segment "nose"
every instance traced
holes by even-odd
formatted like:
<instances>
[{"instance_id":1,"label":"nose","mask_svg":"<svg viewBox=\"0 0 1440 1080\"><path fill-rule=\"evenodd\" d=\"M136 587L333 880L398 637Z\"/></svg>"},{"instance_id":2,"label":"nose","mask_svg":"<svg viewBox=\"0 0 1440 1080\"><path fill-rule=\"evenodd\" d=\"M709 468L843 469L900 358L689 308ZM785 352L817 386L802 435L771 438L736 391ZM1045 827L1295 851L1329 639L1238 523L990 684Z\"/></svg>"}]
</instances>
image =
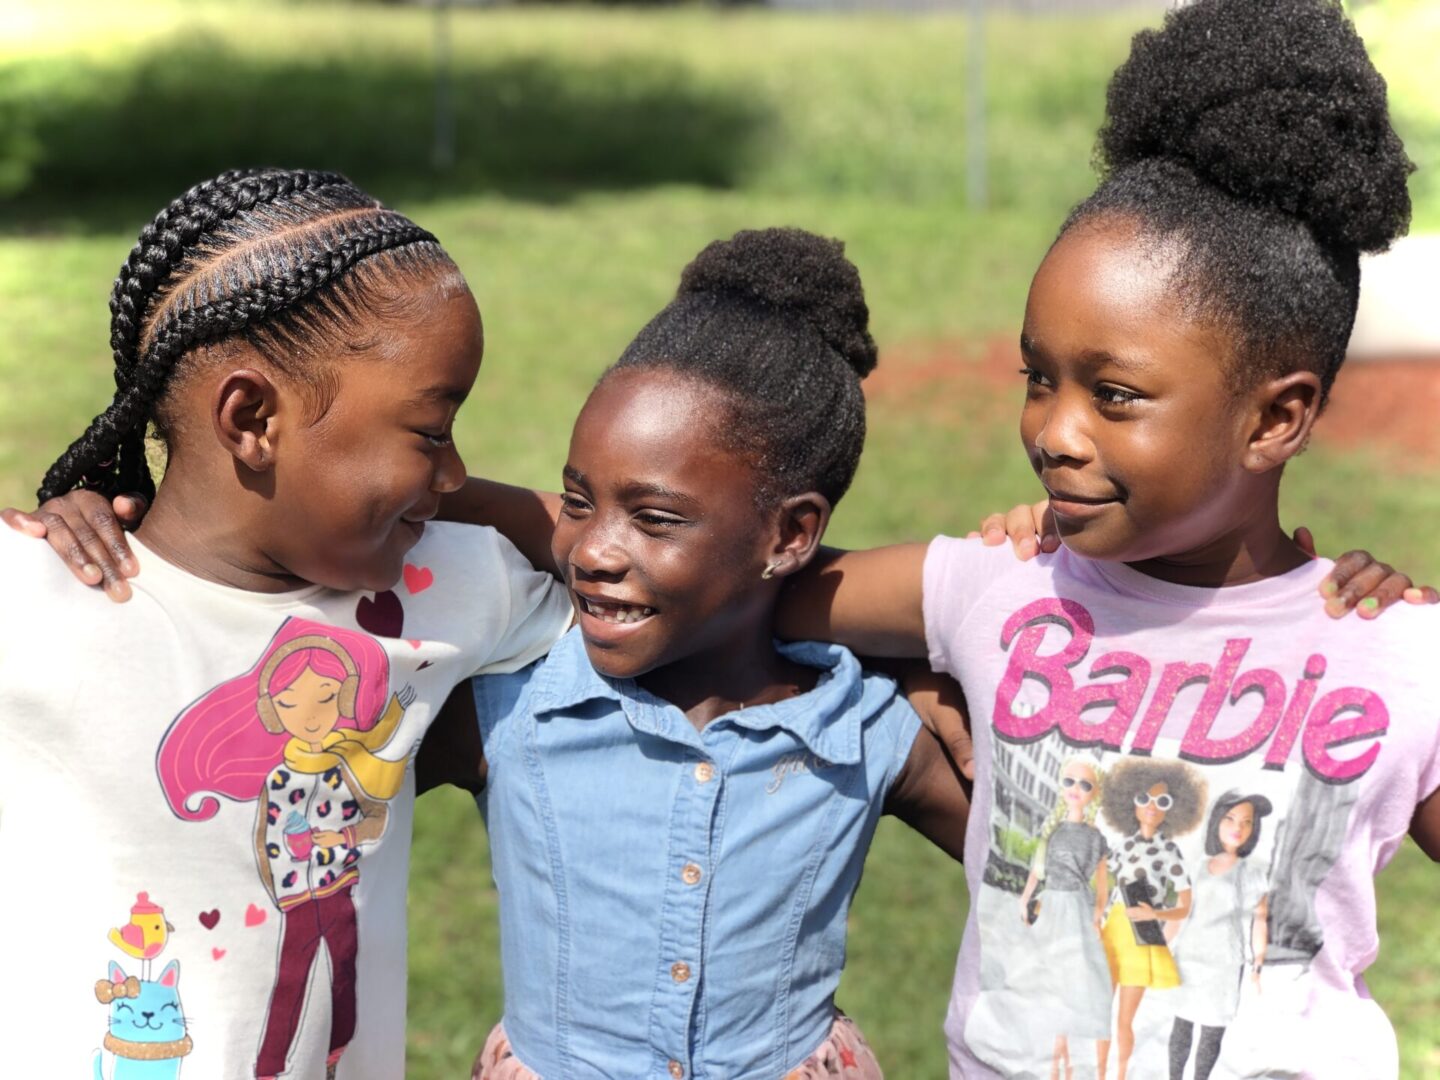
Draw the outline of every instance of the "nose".
<instances>
[{"instance_id":1,"label":"nose","mask_svg":"<svg viewBox=\"0 0 1440 1080\"><path fill-rule=\"evenodd\" d=\"M623 547L618 541L616 529L597 515L581 524L579 534L568 555L568 562L578 576L584 579L598 579L615 580L623 576L628 564L628 560Z\"/></svg>"},{"instance_id":2,"label":"nose","mask_svg":"<svg viewBox=\"0 0 1440 1080\"><path fill-rule=\"evenodd\" d=\"M1063 388L1050 401L1041 426L1035 437L1035 445L1046 464L1083 463L1093 458L1093 449L1085 424L1086 404L1078 399L1079 395Z\"/></svg>"},{"instance_id":3,"label":"nose","mask_svg":"<svg viewBox=\"0 0 1440 1080\"><path fill-rule=\"evenodd\" d=\"M453 493L463 487L467 477L466 467L458 450L452 442L438 459L432 479L431 490L441 494Z\"/></svg>"},{"instance_id":4,"label":"nose","mask_svg":"<svg viewBox=\"0 0 1440 1080\"><path fill-rule=\"evenodd\" d=\"M142 1011L142 1015L148 1022L156 1014L152 1011Z\"/></svg>"}]
</instances>

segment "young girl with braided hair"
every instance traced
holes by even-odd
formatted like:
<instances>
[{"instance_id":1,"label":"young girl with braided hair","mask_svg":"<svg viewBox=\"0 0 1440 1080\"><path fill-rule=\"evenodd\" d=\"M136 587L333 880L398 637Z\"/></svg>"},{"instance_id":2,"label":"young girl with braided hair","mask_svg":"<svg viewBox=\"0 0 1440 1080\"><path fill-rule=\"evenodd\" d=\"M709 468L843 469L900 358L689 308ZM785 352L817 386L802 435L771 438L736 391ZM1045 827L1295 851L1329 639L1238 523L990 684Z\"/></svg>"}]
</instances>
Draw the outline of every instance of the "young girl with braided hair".
<instances>
[{"instance_id":1,"label":"young girl with braided hair","mask_svg":"<svg viewBox=\"0 0 1440 1080\"><path fill-rule=\"evenodd\" d=\"M43 1037L0 1042L0 1075L81 1076L97 1046L150 1063L184 1056L184 1074L233 1080L282 1075L387 1080L404 1075L405 883L414 788L409 762L429 722L456 683L479 671L513 671L547 650L571 620L567 597L492 530L430 524L442 497L466 478L449 431L481 363L482 328L475 302L455 266L430 234L334 173L262 169L226 173L186 191L149 224L119 274L112 299L115 398L47 473L39 494L137 492L154 503L132 540L146 562L130 603L116 606L76 586L45 547L7 530L0 541L7 572L0 594L9 616L0 629L0 861L8 870L0 917L13 933L6 957L23 974L0 990L6 1024ZM173 989L184 967L186 1040L145 1041L157 1020L122 1001L108 1035L88 987L106 966L106 930L139 892L162 904L174 931L161 940ZM148 429L164 440L168 466L157 490L144 453Z\"/></svg>"}]
</instances>

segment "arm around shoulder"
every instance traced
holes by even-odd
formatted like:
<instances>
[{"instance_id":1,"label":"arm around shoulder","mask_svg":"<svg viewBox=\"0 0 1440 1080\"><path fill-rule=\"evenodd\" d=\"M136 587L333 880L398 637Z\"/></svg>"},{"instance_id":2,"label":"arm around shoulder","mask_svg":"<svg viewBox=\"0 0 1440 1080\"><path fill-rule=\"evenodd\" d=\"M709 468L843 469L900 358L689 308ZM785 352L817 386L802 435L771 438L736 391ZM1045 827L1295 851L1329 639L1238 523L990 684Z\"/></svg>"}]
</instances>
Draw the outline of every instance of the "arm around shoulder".
<instances>
[{"instance_id":1,"label":"arm around shoulder","mask_svg":"<svg viewBox=\"0 0 1440 1080\"><path fill-rule=\"evenodd\" d=\"M1417 808L1411 822L1410 835L1423 852L1433 861L1440 862L1440 789L1437 789L1422 801Z\"/></svg>"},{"instance_id":2,"label":"arm around shoulder","mask_svg":"<svg viewBox=\"0 0 1440 1080\"><path fill-rule=\"evenodd\" d=\"M791 578L780 603L776 623L776 634L785 639L833 641L864 655L884 657L925 657L926 643L923 595L924 566L927 548L926 544L906 544L861 551L824 550L807 569Z\"/></svg>"}]
</instances>

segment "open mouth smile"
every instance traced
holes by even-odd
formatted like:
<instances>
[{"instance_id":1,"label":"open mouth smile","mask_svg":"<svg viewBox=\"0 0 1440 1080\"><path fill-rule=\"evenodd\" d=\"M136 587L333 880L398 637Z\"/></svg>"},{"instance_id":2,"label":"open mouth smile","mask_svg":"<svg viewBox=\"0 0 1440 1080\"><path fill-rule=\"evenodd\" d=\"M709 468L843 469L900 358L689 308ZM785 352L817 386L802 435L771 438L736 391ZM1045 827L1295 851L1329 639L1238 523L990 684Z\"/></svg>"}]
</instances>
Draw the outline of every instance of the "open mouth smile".
<instances>
[{"instance_id":1,"label":"open mouth smile","mask_svg":"<svg viewBox=\"0 0 1440 1080\"><path fill-rule=\"evenodd\" d=\"M655 609L647 606L616 602L593 600L576 593L577 602L582 613L607 624L631 625L642 622L655 615Z\"/></svg>"}]
</instances>

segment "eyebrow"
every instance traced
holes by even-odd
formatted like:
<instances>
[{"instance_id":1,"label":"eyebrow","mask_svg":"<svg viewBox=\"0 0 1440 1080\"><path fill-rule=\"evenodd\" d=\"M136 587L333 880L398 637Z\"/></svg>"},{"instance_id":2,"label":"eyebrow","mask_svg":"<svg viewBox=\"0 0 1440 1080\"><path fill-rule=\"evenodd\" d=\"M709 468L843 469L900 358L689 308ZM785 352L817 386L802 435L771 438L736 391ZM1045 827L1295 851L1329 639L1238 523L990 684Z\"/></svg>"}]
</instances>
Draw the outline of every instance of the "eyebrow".
<instances>
[{"instance_id":1,"label":"eyebrow","mask_svg":"<svg viewBox=\"0 0 1440 1080\"><path fill-rule=\"evenodd\" d=\"M647 497L665 499L691 507L698 507L700 502L691 496L655 482L639 481L630 481L619 488L618 494L621 499L628 500ZM563 470L564 478L579 486L588 488L590 484L589 479L585 473L571 465L567 464Z\"/></svg>"},{"instance_id":2,"label":"eyebrow","mask_svg":"<svg viewBox=\"0 0 1440 1080\"><path fill-rule=\"evenodd\" d=\"M421 406L439 402L446 402L458 406L464 403L468 395L468 390L452 385L435 385L420 389L407 403L413 406Z\"/></svg>"},{"instance_id":3,"label":"eyebrow","mask_svg":"<svg viewBox=\"0 0 1440 1080\"><path fill-rule=\"evenodd\" d=\"M1154 362L1144 356L1125 356L1105 350L1085 350L1078 355L1077 362L1090 368L1108 366L1128 374L1143 374L1152 371L1154 367ZM1020 338L1020 351L1025 358L1048 358L1047 351L1028 335L1022 334Z\"/></svg>"}]
</instances>

